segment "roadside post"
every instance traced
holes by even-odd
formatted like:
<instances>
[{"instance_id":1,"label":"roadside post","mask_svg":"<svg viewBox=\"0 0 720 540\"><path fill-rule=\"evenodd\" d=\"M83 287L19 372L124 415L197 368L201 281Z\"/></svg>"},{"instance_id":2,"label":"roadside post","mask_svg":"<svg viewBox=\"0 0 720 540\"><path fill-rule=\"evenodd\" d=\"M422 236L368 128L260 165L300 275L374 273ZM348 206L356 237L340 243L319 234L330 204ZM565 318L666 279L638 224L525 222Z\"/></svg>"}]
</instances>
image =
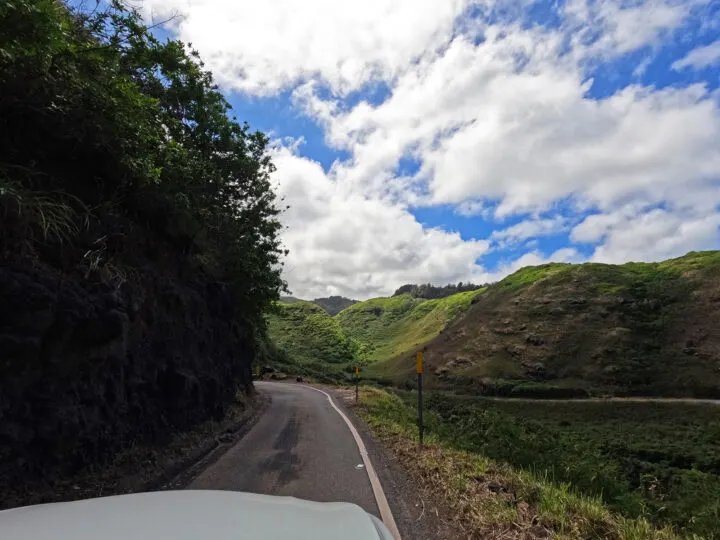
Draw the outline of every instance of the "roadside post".
<instances>
[{"instance_id":1,"label":"roadside post","mask_svg":"<svg viewBox=\"0 0 720 540\"><path fill-rule=\"evenodd\" d=\"M355 392L355 404L357 405L359 402L359 368L360 367L356 366L355 371L355 381L356 385Z\"/></svg>"},{"instance_id":2,"label":"roadside post","mask_svg":"<svg viewBox=\"0 0 720 540\"><path fill-rule=\"evenodd\" d=\"M424 432L423 419L422 394L423 357L423 353L419 350L416 354L416 369L418 381L418 417L419 439L419 445L421 449L423 446L423 430Z\"/></svg>"}]
</instances>

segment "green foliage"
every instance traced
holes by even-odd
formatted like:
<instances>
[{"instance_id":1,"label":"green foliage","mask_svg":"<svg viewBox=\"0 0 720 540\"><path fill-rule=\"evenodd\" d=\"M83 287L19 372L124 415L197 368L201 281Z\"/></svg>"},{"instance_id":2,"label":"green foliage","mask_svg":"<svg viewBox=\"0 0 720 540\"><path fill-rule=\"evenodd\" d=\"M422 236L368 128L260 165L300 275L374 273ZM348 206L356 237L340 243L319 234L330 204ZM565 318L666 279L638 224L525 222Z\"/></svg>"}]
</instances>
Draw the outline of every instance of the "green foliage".
<instances>
[{"instance_id":1,"label":"green foliage","mask_svg":"<svg viewBox=\"0 0 720 540\"><path fill-rule=\"evenodd\" d=\"M352 304L333 318L314 302L296 301L289 303L279 303L267 316L269 335L278 350L282 351L285 371L295 374L312 367L316 378L334 378L339 382L345 381L354 366L363 366L363 376L371 375L373 363L380 359L392 357L417 348L440 333L447 323L465 312L478 291L471 291L436 300L424 300L405 295L387 298L379 298Z\"/></svg>"},{"instance_id":2,"label":"green foliage","mask_svg":"<svg viewBox=\"0 0 720 540\"><path fill-rule=\"evenodd\" d=\"M336 318L347 335L357 341L361 347L363 360L374 362L390 359L420 347L438 335L449 322L456 318L469 308L472 300L476 295L481 293L482 289L457 294L440 299L426 300L415 298L408 294L386 298L377 298L355 304L339 313Z\"/></svg>"},{"instance_id":3,"label":"green foliage","mask_svg":"<svg viewBox=\"0 0 720 540\"><path fill-rule=\"evenodd\" d=\"M314 362L347 365L353 360L352 346L339 324L322 308L312 303L299 301L291 304L277 304L276 309L267 315L269 335L277 347L286 352L291 360L305 364Z\"/></svg>"},{"instance_id":4,"label":"green foliage","mask_svg":"<svg viewBox=\"0 0 720 540\"><path fill-rule=\"evenodd\" d=\"M542 279L567 271L572 265L564 263L551 263L538 266L525 267L505 278L494 286L502 290L510 290L517 289L521 287L531 285Z\"/></svg>"},{"instance_id":5,"label":"green foliage","mask_svg":"<svg viewBox=\"0 0 720 540\"><path fill-rule=\"evenodd\" d=\"M689 252L684 256L658 263L661 268L668 268L679 272L710 271L716 274L720 269L720 251L707 251L703 252Z\"/></svg>"},{"instance_id":6,"label":"green foliage","mask_svg":"<svg viewBox=\"0 0 720 540\"><path fill-rule=\"evenodd\" d=\"M62 192L52 193L46 193L25 189L19 184L0 177L0 206L15 216L17 221L25 224L25 228L29 241L47 241L60 243L71 240L77 236L80 230L79 208L85 210L82 202L77 198Z\"/></svg>"},{"instance_id":7,"label":"green foliage","mask_svg":"<svg viewBox=\"0 0 720 540\"><path fill-rule=\"evenodd\" d=\"M358 301L340 296L331 296L326 298L317 298L312 301L315 304L321 307L332 316L337 314L344 309L356 303Z\"/></svg>"},{"instance_id":8,"label":"green foliage","mask_svg":"<svg viewBox=\"0 0 720 540\"><path fill-rule=\"evenodd\" d=\"M720 423L715 405L599 402L554 403L487 399L430 393L425 401L429 416L428 429L438 437L452 442L454 447L481 454L542 475L557 484L567 483L575 493L600 497L613 509L633 518L642 516L659 525L669 524L683 531L688 537L692 532L709 538L720 533L717 516L720 509L720 465L716 442L720 434ZM410 408L416 398L412 393L402 393Z\"/></svg>"},{"instance_id":9,"label":"green foliage","mask_svg":"<svg viewBox=\"0 0 720 540\"><path fill-rule=\"evenodd\" d=\"M477 285L470 283L459 282L457 285L453 284L449 284L441 287L433 285L429 283L419 285L411 284L407 284L400 287L393 293L393 296L408 294L416 298L435 299L444 298L462 292L474 291L488 285Z\"/></svg>"},{"instance_id":10,"label":"green foliage","mask_svg":"<svg viewBox=\"0 0 720 540\"><path fill-rule=\"evenodd\" d=\"M550 264L522 269L479 293L463 317L453 319L442 335L428 333L433 339L416 341L424 344L429 386L495 395L523 397L581 397L585 395L646 395L720 397L720 379L715 363L720 342L714 328L720 322L716 299L720 293L720 252L695 253L660 263L596 264ZM380 362L373 366L370 375L401 387L414 384L413 339L404 353L379 355ZM382 325L370 338L382 345L390 325ZM370 320L363 328L372 328Z\"/></svg>"},{"instance_id":11,"label":"green foliage","mask_svg":"<svg viewBox=\"0 0 720 540\"><path fill-rule=\"evenodd\" d=\"M523 520L549 530L550 535L560 538L648 540L653 539L700 538L690 531L705 531L710 522L698 527L692 520L679 537L676 532L681 527L658 526L659 518L648 514L643 495L634 492L622 476L624 471L615 463L605 463L585 444L563 446L566 440L554 430L555 424L570 425L562 416L551 416L547 424L528 422L519 414L511 414L501 409L503 403L453 398L436 394L428 395L424 415L426 451L417 453L416 395L406 392L390 392L363 387L359 413L378 437L393 448L397 458L427 484L456 511L455 519L461 520L466 531L474 537L484 537L487 527L496 524L498 529L514 531L513 525L523 530ZM689 504L684 518L701 516L716 505L710 498L710 504ZM513 496L507 499L478 487L483 484L505 487ZM525 404L526 409L533 411L542 422L547 414L544 406L539 408ZM604 492L608 487L622 504L612 503L613 496ZM713 496L712 491L703 491L704 495ZM617 512L635 516L630 519Z\"/></svg>"},{"instance_id":12,"label":"green foliage","mask_svg":"<svg viewBox=\"0 0 720 540\"><path fill-rule=\"evenodd\" d=\"M195 52L188 53L181 41L159 41L143 26L140 15L115 2L87 13L72 9L54 0L15 0L0 4L0 138L0 218L4 233L0 249L34 251L41 245L72 266L103 236L124 234L107 228L109 223L132 222L134 226L169 242L187 261L231 285L241 306L240 318L262 331L263 313L281 290L278 211L268 175L274 170L267 151L268 137L228 118L230 106L216 88Z\"/></svg>"}]
</instances>

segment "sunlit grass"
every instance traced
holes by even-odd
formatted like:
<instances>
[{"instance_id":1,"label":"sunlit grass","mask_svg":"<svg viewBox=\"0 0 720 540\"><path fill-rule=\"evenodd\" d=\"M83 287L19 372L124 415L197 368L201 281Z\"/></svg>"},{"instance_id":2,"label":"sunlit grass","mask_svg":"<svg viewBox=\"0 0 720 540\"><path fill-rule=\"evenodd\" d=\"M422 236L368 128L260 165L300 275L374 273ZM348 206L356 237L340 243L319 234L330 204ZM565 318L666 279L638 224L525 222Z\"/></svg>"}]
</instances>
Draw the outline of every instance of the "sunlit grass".
<instances>
[{"instance_id":1,"label":"sunlit grass","mask_svg":"<svg viewBox=\"0 0 720 540\"><path fill-rule=\"evenodd\" d=\"M422 485L426 493L443 499L453 515L445 517L455 523L469 538L538 538L656 540L672 540L681 538L671 528L655 528L644 518L631 520L615 514L598 498L576 494L567 483L553 483L545 473L518 469L475 453L461 450L432 431L426 437L424 450L418 451L414 410L393 394L373 388L363 388L358 412L374 432ZM429 415L430 424L438 420Z\"/></svg>"}]
</instances>

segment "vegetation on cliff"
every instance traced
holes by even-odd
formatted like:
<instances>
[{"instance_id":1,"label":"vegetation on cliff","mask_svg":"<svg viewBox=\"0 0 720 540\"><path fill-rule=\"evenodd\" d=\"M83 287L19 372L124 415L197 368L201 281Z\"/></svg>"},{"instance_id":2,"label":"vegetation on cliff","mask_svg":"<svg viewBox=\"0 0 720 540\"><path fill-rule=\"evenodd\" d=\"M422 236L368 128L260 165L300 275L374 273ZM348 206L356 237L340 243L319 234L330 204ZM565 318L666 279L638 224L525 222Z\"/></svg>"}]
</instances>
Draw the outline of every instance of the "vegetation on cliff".
<instances>
[{"instance_id":1,"label":"vegetation on cliff","mask_svg":"<svg viewBox=\"0 0 720 540\"><path fill-rule=\"evenodd\" d=\"M228 118L229 107L196 54L179 42L156 40L138 16L115 1L82 13L54 0L15 0L0 4L0 254L3 263L0 272L0 351L0 484L20 486L30 478L51 478L108 458L123 447L140 440L157 440L211 417L220 418L226 406L251 385L251 363L257 358L265 335L264 313L281 290L278 210L269 177L273 169L267 151L268 137Z\"/></svg>"},{"instance_id":2,"label":"vegetation on cliff","mask_svg":"<svg viewBox=\"0 0 720 540\"><path fill-rule=\"evenodd\" d=\"M3 29L0 45L1 138L0 187L3 222L3 252L15 248L27 252L46 251L66 266L78 266L87 273L104 270L113 275L114 246L125 233L109 229L97 237L101 224L122 217L159 236L193 265L232 285L248 319L256 323L281 286L279 271L278 211L268 175L274 170L266 152L268 137L228 118L229 105L217 89L195 52L187 53L183 43L175 41L160 42L142 25L139 16L114 2L109 9L86 14L70 10L54 0L20 0L2 4L0 15Z\"/></svg>"},{"instance_id":3,"label":"vegetation on cliff","mask_svg":"<svg viewBox=\"0 0 720 540\"><path fill-rule=\"evenodd\" d=\"M349 363L352 359L352 353L349 341L339 324L322 308L310 302L299 301L291 304L280 303L268 316L268 323L270 335L274 337L274 344L283 350L292 350L294 358L303 362L316 360L336 364Z\"/></svg>"}]
</instances>

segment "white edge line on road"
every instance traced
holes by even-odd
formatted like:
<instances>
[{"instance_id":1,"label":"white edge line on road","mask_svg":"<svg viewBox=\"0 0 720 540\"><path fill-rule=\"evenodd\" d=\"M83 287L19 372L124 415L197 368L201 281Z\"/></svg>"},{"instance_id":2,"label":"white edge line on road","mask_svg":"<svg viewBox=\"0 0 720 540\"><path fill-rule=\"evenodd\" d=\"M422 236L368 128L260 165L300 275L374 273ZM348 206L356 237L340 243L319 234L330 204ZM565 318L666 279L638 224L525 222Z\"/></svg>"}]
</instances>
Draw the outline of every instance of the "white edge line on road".
<instances>
[{"instance_id":1,"label":"white edge line on road","mask_svg":"<svg viewBox=\"0 0 720 540\"><path fill-rule=\"evenodd\" d=\"M327 392L311 386L305 385L300 385L324 394L327 398L331 405L344 421L348 427L358 447L369 478L374 495L377 504L381 515L381 519L392 535L395 540L401 540L395 521L378 477L372 464L365 446L357 430L348 417L337 407L332 398Z\"/></svg>"}]
</instances>

